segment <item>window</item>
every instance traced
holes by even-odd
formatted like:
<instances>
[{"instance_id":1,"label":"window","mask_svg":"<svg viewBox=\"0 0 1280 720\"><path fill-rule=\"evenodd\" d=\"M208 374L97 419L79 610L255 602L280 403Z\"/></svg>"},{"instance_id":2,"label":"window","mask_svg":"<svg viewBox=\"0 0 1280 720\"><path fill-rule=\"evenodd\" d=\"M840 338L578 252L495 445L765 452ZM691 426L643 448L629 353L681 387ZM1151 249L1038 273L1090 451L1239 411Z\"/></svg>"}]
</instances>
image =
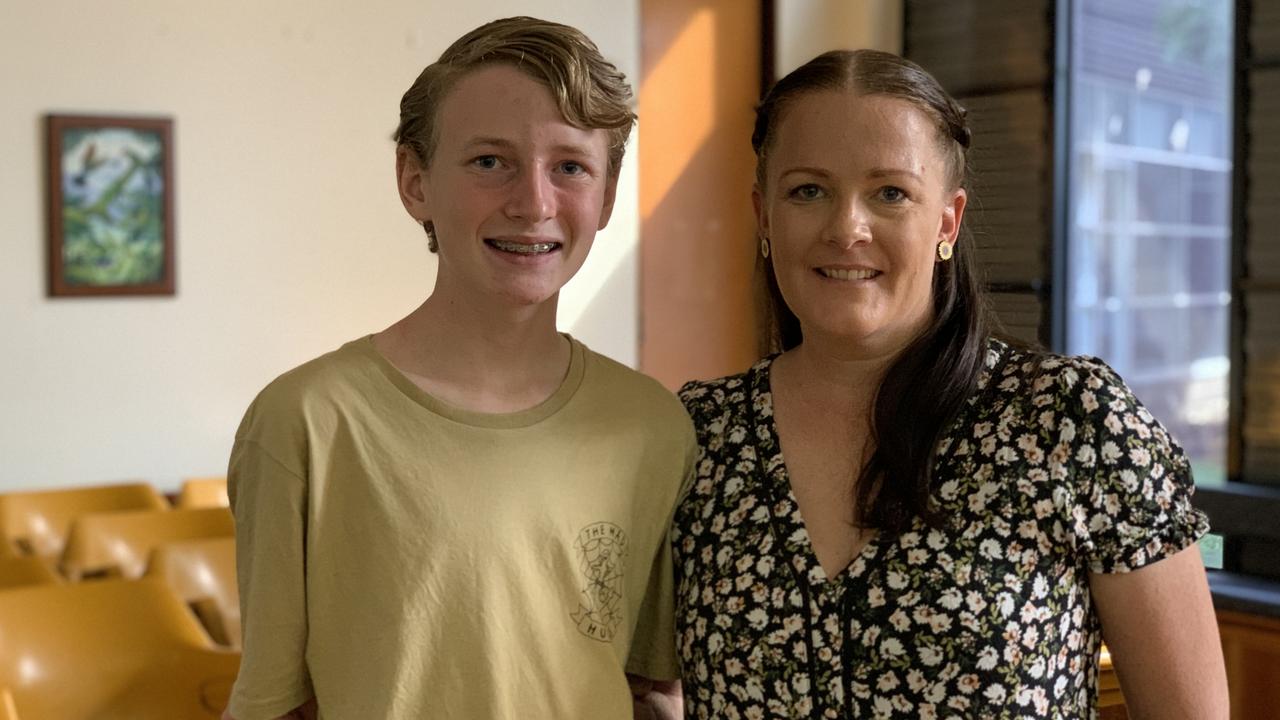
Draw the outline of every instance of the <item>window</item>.
<instances>
[{"instance_id":1,"label":"window","mask_svg":"<svg viewBox=\"0 0 1280 720\"><path fill-rule=\"evenodd\" d=\"M1112 365L1187 450L1199 484L1213 486L1225 483L1229 386L1232 153L1233 4L1222 0L1079 0L1071 4L1069 200L1067 225L1066 332L1068 353L1097 355Z\"/></svg>"}]
</instances>

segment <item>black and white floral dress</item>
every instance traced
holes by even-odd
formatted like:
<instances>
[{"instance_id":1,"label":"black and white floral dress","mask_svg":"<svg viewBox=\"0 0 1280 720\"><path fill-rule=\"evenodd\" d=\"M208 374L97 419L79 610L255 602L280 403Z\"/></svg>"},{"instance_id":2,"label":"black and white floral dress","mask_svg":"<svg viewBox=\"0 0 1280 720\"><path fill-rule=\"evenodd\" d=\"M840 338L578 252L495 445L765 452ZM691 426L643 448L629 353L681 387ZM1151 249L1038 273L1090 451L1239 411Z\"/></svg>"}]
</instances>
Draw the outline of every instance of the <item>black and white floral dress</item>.
<instances>
[{"instance_id":1,"label":"black and white floral dress","mask_svg":"<svg viewBox=\"0 0 1280 720\"><path fill-rule=\"evenodd\" d=\"M677 579L677 626L687 717L703 719L812 718L1095 718L1100 627L1089 593L1088 574L1126 572L1179 552L1207 531L1207 520L1191 506L1192 480L1186 456L1111 369L1097 359L1032 354L992 339L977 391L937 448L934 497L949 525L936 531L918 521L899 537L875 537L840 575L829 579L816 559L791 489L773 421L769 357L741 375L686 385L680 393L697 426L700 450L695 482L677 509L672 533Z\"/></svg>"}]
</instances>

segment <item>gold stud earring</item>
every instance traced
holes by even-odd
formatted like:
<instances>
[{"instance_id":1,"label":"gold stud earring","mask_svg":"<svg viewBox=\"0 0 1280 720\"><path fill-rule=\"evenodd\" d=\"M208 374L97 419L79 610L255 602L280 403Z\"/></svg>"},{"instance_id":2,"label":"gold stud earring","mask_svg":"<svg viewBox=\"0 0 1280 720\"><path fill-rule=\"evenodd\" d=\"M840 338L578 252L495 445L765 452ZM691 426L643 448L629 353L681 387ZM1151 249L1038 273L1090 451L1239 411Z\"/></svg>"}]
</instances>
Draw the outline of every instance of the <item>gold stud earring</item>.
<instances>
[{"instance_id":1,"label":"gold stud earring","mask_svg":"<svg viewBox=\"0 0 1280 720\"><path fill-rule=\"evenodd\" d=\"M767 236L761 235L760 244L760 253L763 258L769 258L771 249L770 242Z\"/></svg>"},{"instance_id":2,"label":"gold stud earring","mask_svg":"<svg viewBox=\"0 0 1280 720\"><path fill-rule=\"evenodd\" d=\"M942 240L937 247L937 252L938 258L942 261L947 261L951 259L953 255L953 244Z\"/></svg>"}]
</instances>

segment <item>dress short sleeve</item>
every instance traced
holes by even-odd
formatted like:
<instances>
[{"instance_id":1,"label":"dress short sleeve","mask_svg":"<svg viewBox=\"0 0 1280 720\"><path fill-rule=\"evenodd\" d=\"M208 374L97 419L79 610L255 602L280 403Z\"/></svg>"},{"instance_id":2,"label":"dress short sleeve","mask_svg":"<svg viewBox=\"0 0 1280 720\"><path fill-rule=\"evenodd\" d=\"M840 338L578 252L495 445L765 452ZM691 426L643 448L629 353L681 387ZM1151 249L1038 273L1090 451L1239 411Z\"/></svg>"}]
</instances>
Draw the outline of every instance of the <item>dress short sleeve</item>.
<instances>
[{"instance_id":1,"label":"dress short sleeve","mask_svg":"<svg viewBox=\"0 0 1280 720\"><path fill-rule=\"evenodd\" d=\"M695 427L700 427L698 421L705 412L705 408L708 390L705 384L694 381L688 381L678 390L677 395L685 407L687 412L694 421Z\"/></svg>"},{"instance_id":2,"label":"dress short sleeve","mask_svg":"<svg viewBox=\"0 0 1280 720\"><path fill-rule=\"evenodd\" d=\"M1194 483L1189 462L1183 450L1110 367L1097 358L1075 358L1064 376L1076 375L1072 388L1078 436L1073 459L1078 472L1072 520L1078 546L1085 554L1090 571L1098 573L1128 572L1180 552L1208 531L1208 518L1191 505Z\"/></svg>"}]
</instances>

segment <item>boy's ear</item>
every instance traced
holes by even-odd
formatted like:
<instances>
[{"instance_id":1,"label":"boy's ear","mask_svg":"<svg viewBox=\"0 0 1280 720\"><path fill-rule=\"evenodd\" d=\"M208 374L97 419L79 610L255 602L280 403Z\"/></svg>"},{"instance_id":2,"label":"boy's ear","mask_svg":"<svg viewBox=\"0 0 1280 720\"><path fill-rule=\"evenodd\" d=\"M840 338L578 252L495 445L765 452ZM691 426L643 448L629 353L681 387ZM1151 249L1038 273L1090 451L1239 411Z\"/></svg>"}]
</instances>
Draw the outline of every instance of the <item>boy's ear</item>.
<instances>
[{"instance_id":1,"label":"boy's ear","mask_svg":"<svg viewBox=\"0 0 1280 720\"><path fill-rule=\"evenodd\" d=\"M607 180L605 189L604 198L599 222L597 230L602 230L606 227L611 217L615 202L618 179L618 174L610 174Z\"/></svg>"},{"instance_id":2,"label":"boy's ear","mask_svg":"<svg viewBox=\"0 0 1280 720\"><path fill-rule=\"evenodd\" d=\"M407 146L401 145L397 148L396 162L397 186L402 203L409 214L421 224L431 221L431 213L426 193L428 180L427 174L415 152Z\"/></svg>"}]
</instances>

